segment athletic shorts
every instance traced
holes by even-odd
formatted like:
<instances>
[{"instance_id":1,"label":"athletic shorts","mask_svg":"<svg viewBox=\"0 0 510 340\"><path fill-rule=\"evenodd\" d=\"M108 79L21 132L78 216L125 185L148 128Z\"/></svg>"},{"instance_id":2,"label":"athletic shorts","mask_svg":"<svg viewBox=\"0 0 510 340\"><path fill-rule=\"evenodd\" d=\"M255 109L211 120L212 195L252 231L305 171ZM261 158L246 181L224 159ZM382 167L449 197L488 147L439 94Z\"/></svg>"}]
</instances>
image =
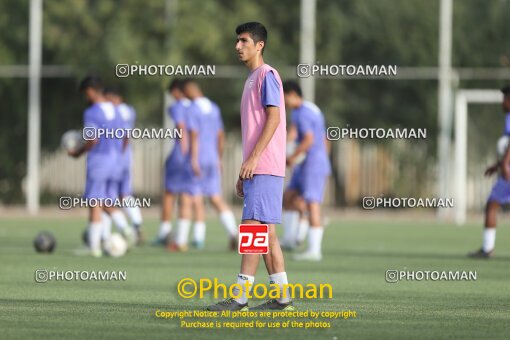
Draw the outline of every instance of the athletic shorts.
<instances>
[{"instance_id":1,"label":"athletic shorts","mask_svg":"<svg viewBox=\"0 0 510 340\"><path fill-rule=\"evenodd\" d=\"M185 192L187 180L186 171L186 166L187 166L186 162L181 163L177 164L173 163L170 157L165 161L165 179L164 177L166 191L174 193L180 193Z\"/></svg>"},{"instance_id":2,"label":"athletic shorts","mask_svg":"<svg viewBox=\"0 0 510 340\"><path fill-rule=\"evenodd\" d=\"M87 178L83 198L89 199L93 198L112 199L117 199L119 196L119 181L112 179L97 179Z\"/></svg>"},{"instance_id":3,"label":"athletic shorts","mask_svg":"<svg viewBox=\"0 0 510 340\"><path fill-rule=\"evenodd\" d=\"M119 184L119 195L123 197L129 196L132 195L132 180L131 173L130 169L127 167L122 171Z\"/></svg>"},{"instance_id":4,"label":"athletic shorts","mask_svg":"<svg viewBox=\"0 0 510 340\"><path fill-rule=\"evenodd\" d=\"M207 165L200 165L200 176L196 176L191 168L191 166L187 171L186 182L184 192L194 196L199 195L210 197L221 193L221 176L219 166L216 164L211 164Z\"/></svg>"},{"instance_id":5,"label":"athletic shorts","mask_svg":"<svg viewBox=\"0 0 510 340\"><path fill-rule=\"evenodd\" d=\"M255 220L267 224L280 224L281 222L284 179L283 177L268 175L254 175L252 179L243 180L244 205L243 209L242 220Z\"/></svg>"},{"instance_id":6,"label":"athletic shorts","mask_svg":"<svg viewBox=\"0 0 510 340\"><path fill-rule=\"evenodd\" d=\"M286 190L294 190L298 192L303 198L307 203L316 202L321 203L323 200L325 188L327 182L328 174L309 172L305 172L302 166L295 167L289 184Z\"/></svg>"},{"instance_id":7,"label":"athletic shorts","mask_svg":"<svg viewBox=\"0 0 510 340\"><path fill-rule=\"evenodd\" d=\"M510 202L510 181L507 181L501 177L498 177L498 178L492 189L488 199L488 201L494 201L499 203L500 204L509 204Z\"/></svg>"}]
</instances>

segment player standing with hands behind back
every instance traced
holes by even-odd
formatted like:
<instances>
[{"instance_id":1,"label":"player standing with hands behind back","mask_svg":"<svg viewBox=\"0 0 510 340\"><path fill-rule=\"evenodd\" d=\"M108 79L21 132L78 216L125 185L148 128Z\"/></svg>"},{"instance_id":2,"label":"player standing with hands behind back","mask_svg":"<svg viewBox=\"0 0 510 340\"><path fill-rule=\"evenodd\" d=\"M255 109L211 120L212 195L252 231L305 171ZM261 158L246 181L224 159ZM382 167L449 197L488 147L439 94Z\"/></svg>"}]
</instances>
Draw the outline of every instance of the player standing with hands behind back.
<instances>
[{"instance_id":1,"label":"player standing with hands behind back","mask_svg":"<svg viewBox=\"0 0 510 340\"><path fill-rule=\"evenodd\" d=\"M285 310L294 310L288 291L283 297L284 284L288 283L282 253L275 229L275 224L281 224L283 188L286 162L286 117L282 82L277 71L263 61L263 52L267 39L267 31L261 23L251 22L237 26L236 31L237 36L236 49L239 58L249 69L250 73L244 87L241 103L241 119L243 154L243 161L236 186L237 194L244 199L242 224L269 224L269 253L263 256L269 276L270 284L280 285L280 298L270 300L254 308L256 310L270 309ZM243 254L240 273L237 278L237 284L244 288L247 282L253 283L260 258L258 254ZM230 298L208 307L209 310L248 310L247 291L237 292L233 294L241 296L237 298Z\"/></svg>"}]
</instances>

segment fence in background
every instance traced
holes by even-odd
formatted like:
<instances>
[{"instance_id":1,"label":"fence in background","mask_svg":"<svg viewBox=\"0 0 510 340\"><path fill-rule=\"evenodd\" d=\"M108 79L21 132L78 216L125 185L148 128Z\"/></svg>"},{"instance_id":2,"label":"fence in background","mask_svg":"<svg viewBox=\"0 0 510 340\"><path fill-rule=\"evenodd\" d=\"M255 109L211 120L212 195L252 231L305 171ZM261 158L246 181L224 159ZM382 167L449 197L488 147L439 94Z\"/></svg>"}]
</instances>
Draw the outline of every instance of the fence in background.
<instances>
[{"instance_id":1,"label":"fence in background","mask_svg":"<svg viewBox=\"0 0 510 340\"><path fill-rule=\"evenodd\" d=\"M360 206L363 196L410 197L435 197L436 189L436 180L434 162L426 158L426 151L413 141L398 140L389 144L360 143L353 140L341 140L333 142L332 155L333 174L329 179L325 195L325 204L340 206ZM43 155L41 165L41 191L52 194L82 195L85 182L85 157L75 159L68 156L62 149ZM164 171L163 144L160 140L133 140L134 157L133 168L133 186L135 195L159 200L162 192ZM238 137L230 136L226 140L222 167L223 175L222 187L225 200L231 204L240 204L241 200L235 196L235 186L242 157L241 143ZM478 210L482 209L494 179L483 178L483 174L486 164L471 165L468 177L468 208Z\"/></svg>"}]
</instances>

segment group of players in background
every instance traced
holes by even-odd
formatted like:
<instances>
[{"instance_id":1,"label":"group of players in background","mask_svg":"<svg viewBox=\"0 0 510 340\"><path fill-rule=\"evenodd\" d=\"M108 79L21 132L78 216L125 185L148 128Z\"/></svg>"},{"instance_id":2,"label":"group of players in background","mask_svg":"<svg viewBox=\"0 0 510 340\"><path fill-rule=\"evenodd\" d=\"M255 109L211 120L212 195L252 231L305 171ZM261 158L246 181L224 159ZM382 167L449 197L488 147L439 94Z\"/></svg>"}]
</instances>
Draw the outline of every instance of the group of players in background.
<instances>
[{"instance_id":1,"label":"group of players in background","mask_svg":"<svg viewBox=\"0 0 510 340\"><path fill-rule=\"evenodd\" d=\"M191 79L174 79L169 86L169 93L175 100L169 108L168 113L176 128L182 130L182 138L176 139L173 147L165 162L161 220L158 233L151 244L165 246L169 252L183 252L188 249L189 235L192 227L191 245L195 248L203 249L206 237L206 222L204 198L208 198L227 233L228 247L237 251L238 227L234 214L222 197L221 187L222 175L222 159L225 140L224 127L219 106L204 95L198 83ZM283 83L285 106L292 112L287 137L289 147L287 151L287 164L292 173L283 198L283 234L281 238L282 249L293 250L302 244L308 235L308 247L306 251L295 255L295 259L317 261L322 258L321 244L324 227L322 221L320 208L330 171L329 152L324 115L315 104L303 100L303 95L299 86L294 80ZM128 139L107 138L103 136L94 140L87 141L81 149L68 153L75 158L87 152L87 172L84 198L120 198L127 202L132 194L132 146ZM81 81L80 88L90 105L84 112L84 128L129 129L135 128L136 111L124 102L121 93L113 88L105 88L100 77L90 76ZM100 244L110 236L112 222L130 246L143 243L142 216L139 207L131 207L127 204L122 210L109 207L91 207L86 235L88 249L93 256L100 257L104 253ZM124 214L129 217L130 225Z\"/></svg>"},{"instance_id":2,"label":"group of players in background","mask_svg":"<svg viewBox=\"0 0 510 340\"><path fill-rule=\"evenodd\" d=\"M142 218L140 207L128 204L132 201L131 171L132 155L132 149L128 139L99 137L94 139L89 138L79 148L67 152L75 158L87 153L86 168L86 183L83 198L90 199L115 200L119 199L123 202L122 210L115 206L95 205L89 207L89 222L84 237L89 253L95 257L101 257L103 253L102 244L110 237L112 222L130 246L142 241ZM90 106L84 111L83 124L89 131L101 129L107 129L113 131L117 129L133 129L136 118L135 109L124 103L121 94L115 88L105 89L102 80L95 76L87 76L80 84L80 89ZM131 221L131 226L127 220L123 211L128 215ZM97 136L97 132L92 134Z\"/></svg>"}]
</instances>

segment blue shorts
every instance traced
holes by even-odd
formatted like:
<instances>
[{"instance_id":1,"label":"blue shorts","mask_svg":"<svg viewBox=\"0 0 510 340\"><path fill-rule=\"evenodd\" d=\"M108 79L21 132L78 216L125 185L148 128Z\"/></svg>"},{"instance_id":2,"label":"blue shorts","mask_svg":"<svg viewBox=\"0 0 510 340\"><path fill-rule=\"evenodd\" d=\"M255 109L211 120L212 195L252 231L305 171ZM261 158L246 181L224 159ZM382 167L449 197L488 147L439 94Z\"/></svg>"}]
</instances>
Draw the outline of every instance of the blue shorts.
<instances>
[{"instance_id":1,"label":"blue shorts","mask_svg":"<svg viewBox=\"0 0 510 340\"><path fill-rule=\"evenodd\" d=\"M255 220L267 224L280 224L281 222L284 179L285 178L271 175L256 175L250 180L243 180L244 205L243 209L242 220Z\"/></svg>"},{"instance_id":2,"label":"blue shorts","mask_svg":"<svg viewBox=\"0 0 510 340\"><path fill-rule=\"evenodd\" d=\"M200 168L201 175L198 178L194 173L190 166L187 171L186 181L184 192L194 196L199 195L210 197L221 193L221 180L220 169L218 164L210 164L206 165L201 165Z\"/></svg>"},{"instance_id":3,"label":"blue shorts","mask_svg":"<svg viewBox=\"0 0 510 340\"><path fill-rule=\"evenodd\" d=\"M211 164L213 165L201 166L201 175L199 178L199 183L202 194L209 197L212 196L217 195L221 193L221 181L220 168L218 164Z\"/></svg>"},{"instance_id":4,"label":"blue shorts","mask_svg":"<svg viewBox=\"0 0 510 340\"><path fill-rule=\"evenodd\" d=\"M131 172L129 168L129 166L122 171L119 183L119 195L124 197L132 195L132 183Z\"/></svg>"},{"instance_id":5,"label":"blue shorts","mask_svg":"<svg viewBox=\"0 0 510 340\"><path fill-rule=\"evenodd\" d=\"M509 204L510 202L510 181L505 181L502 177L498 177L498 178L492 189L488 199L488 201L494 201L499 203L500 204Z\"/></svg>"},{"instance_id":6,"label":"blue shorts","mask_svg":"<svg viewBox=\"0 0 510 340\"><path fill-rule=\"evenodd\" d=\"M113 199L117 199L119 196L119 181L114 179L93 179L89 177L86 181L85 191L82 197L88 199L95 198L99 198L106 199L104 198Z\"/></svg>"},{"instance_id":7,"label":"blue shorts","mask_svg":"<svg viewBox=\"0 0 510 340\"><path fill-rule=\"evenodd\" d=\"M328 174L320 173L309 172L305 172L302 166L295 167L289 184L286 190L294 190L298 192L303 198L307 203L316 202L321 203L323 200L325 186L327 182Z\"/></svg>"},{"instance_id":8,"label":"blue shorts","mask_svg":"<svg viewBox=\"0 0 510 340\"><path fill-rule=\"evenodd\" d=\"M174 193L180 193L185 192L187 179L186 176L186 163L181 163L177 164L173 163L170 157L165 161L165 179L164 177L166 191Z\"/></svg>"}]
</instances>

